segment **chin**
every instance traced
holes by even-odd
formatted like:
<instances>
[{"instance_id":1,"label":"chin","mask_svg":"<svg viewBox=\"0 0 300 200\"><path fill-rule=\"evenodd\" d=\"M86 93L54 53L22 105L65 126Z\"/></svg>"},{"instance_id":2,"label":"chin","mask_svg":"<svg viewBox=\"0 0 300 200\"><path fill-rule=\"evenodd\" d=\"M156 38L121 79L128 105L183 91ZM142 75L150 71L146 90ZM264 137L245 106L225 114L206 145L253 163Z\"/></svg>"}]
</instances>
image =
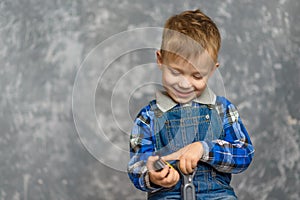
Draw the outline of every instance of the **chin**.
<instances>
[{"instance_id":1,"label":"chin","mask_svg":"<svg viewBox=\"0 0 300 200\"><path fill-rule=\"evenodd\" d=\"M176 96L176 92L174 92L171 90L167 90L167 92L169 95L175 102L180 103L182 104L187 103L191 101L195 98L196 98L196 94L188 96L184 96L186 97L177 95Z\"/></svg>"},{"instance_id":2,"label":"chin","mask_svg":"<svg viewBox=\"0 0 300 200\"><path fill-rule=\"evenodd\" d=\"M183 103L188 103L194 99L194 97L186 98L175 97L177 96L171 98L173 99L173 100L178 103L185 104Z\"/></svg>"},{"instance_id":3,"label":"chin","mask_svg":"<svg viewBox=\"0 0 300 200\"><path fill-rule=\"evenodd\" d=\"M176 102L183 104L188 103L191 101L192 101L192 99L188 100L182 99L178 99Z\"/></svg>"}]
</instances>

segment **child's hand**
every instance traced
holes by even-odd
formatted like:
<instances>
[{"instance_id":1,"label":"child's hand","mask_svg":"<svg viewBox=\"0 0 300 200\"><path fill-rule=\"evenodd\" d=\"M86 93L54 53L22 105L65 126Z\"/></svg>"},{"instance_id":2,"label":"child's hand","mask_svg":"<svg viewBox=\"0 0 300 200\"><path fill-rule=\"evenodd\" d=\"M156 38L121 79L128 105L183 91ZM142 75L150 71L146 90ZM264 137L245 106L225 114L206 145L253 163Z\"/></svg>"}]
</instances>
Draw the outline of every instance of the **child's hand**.
<instances>
[{"instance_id":1,"label":"child's hand","mask_svg":"<svg viewBox=\"0 0 300 200\"><path fill-rule=\"evenodd\" d=\"M158 156L151 156L148 158L147 165L149 176L151 182L157 185L168 188L174 186L178 182L180 178L179 174L175 169L170 167L167 165L160 171L155 171L153 166L154 162L158 159Z\"/></svg>"},{"instance_id":2,"label":"child's hand","mask_svg":"<svg viewBox=\"0 0 300 200\"><path fill-rule=\"evenodd\" d=\"M201 142L195 142L193 143L188 145L173 153L163 157L161 158L166 161L171 160L179 160L179 166L181 171L185 174L187 174L192 173L197 165L198 162L201 158L203 154L203 147Z\"/></svg>"}]
</instances>

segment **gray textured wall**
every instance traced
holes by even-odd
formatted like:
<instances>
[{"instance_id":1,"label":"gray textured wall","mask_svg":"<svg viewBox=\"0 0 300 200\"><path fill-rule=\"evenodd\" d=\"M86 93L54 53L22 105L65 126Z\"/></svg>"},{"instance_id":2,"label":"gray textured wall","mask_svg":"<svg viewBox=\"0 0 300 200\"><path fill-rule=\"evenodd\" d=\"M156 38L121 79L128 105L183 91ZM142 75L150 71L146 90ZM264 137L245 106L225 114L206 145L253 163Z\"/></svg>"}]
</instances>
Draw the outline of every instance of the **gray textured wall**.
<instances>
[{"instance_id":1,"label":"gray textured wall","mask_svg":"<svg viewBox=\"0 0 300 200\"><path fill-rule=\"evenodd\" d=\"M84 1L0 0L0 163L0 199L6 200L31 199L89 200L98 199L144 199L144 194L134 189L130 183L125 172L117 169L114 164L127 159L127 154L122 155L110 153L107 143L94 141L95 150L88 150L87 144L93 144L93 137L80 137L80 127L75 127L72 105L72 93L76 75L80 69L80 65L94 47L111 36L123 31L146 27L162 27L166 18L185 9L200 8L215 20L221 30L223 41L220 57L220 70L228 98L237 105L251 136L256 149L255 159L249 169L244 173L234 176L233 184L240 199L300 199L300 145L300 102L300 57L300 4L299 0L241 1L180 1L139 0ZM122 55L115 59L103 76L95 93L95 114L101 118L100 125L105 124L104 131L110 143L123 149L127 149L128 129L131 125L131 119L122 114L122 107L133 116L151 95L136 89L132 98L124 102L121 98L114 97L112 91L117 83L130 68L126 67L155 62L153 49L146 49ZM134 85L140 83L151 74L145 71L132 70L130 74L135 76L117 87L116 94L124 95ZM83 130L94 130L93 125L89 125L89 117L79 116ZM81 99L85 99L88 84L83 88ZM113 116L110 105L113 100L115 113ZM101 160L102 154L109 155ZM155 68L148 67L155 74Z\"/></svg>"}]
</instances>

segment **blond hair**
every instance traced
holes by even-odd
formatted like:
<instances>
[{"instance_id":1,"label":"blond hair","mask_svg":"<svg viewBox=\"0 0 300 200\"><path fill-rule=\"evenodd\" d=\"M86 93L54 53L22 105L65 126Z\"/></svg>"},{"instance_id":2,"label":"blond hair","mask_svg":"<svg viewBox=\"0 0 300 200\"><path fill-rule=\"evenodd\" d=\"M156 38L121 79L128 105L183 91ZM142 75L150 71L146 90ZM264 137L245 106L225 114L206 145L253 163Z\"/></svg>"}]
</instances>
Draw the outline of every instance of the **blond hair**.
<instances>
[{"instance_id":1,"label":"blond hair","mask_svg":"<svg viewBox=\"0 0 300 200\"><path fill-rule=\"evenodd\" d=\"M220 48L221 42L221 37L218 29L215 23L211 19L198 9L193 11L185 11L177 15L172 16L167 20L165 24L162 39L161 50L162 60L168 59L169 55L170 54L182 57L186 59L192 56L196 56L200 54L206 49L214 62L217 62L218 54Z\"/></svg>"}]
</instances>

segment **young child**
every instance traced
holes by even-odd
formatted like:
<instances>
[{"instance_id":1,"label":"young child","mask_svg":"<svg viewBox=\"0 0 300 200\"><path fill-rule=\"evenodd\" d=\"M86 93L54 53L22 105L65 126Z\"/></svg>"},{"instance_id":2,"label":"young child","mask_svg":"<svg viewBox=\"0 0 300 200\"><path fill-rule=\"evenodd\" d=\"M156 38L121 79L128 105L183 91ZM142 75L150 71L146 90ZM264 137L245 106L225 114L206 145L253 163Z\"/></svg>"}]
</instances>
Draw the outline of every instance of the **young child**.
<instances>
[{"instance_id":1,"label":"young child","mask_svg":"<svg viewBox=\"0 0 300 200\"><path fill-rule=\"evenodd\" d=\"M148 192L148 199L181 199L181 189L182 179L180 173L189 174L194 173L192 182L195 187L196 199L237 199L233 189L230 185L231 173L239 173L247 169L251 162L254 154L254 150L248 134L242 122L236 107L224 97L217 96L207 87L208 80L219 65L217 61L221 40L219 31L214 22L207 16L199 10L183 12L170 18L166 21L162 39L161 49L156 52L158 66L162 72L162 83L165 91L156 92L156 98L140 111L135 121L130 140L130 160L128 166L128 173L131 180L138 189ZM165 161L169 161L173 166L167 165L160 171L155 170L154 163L160 158Z\"/></svg>"}]
</instances>

